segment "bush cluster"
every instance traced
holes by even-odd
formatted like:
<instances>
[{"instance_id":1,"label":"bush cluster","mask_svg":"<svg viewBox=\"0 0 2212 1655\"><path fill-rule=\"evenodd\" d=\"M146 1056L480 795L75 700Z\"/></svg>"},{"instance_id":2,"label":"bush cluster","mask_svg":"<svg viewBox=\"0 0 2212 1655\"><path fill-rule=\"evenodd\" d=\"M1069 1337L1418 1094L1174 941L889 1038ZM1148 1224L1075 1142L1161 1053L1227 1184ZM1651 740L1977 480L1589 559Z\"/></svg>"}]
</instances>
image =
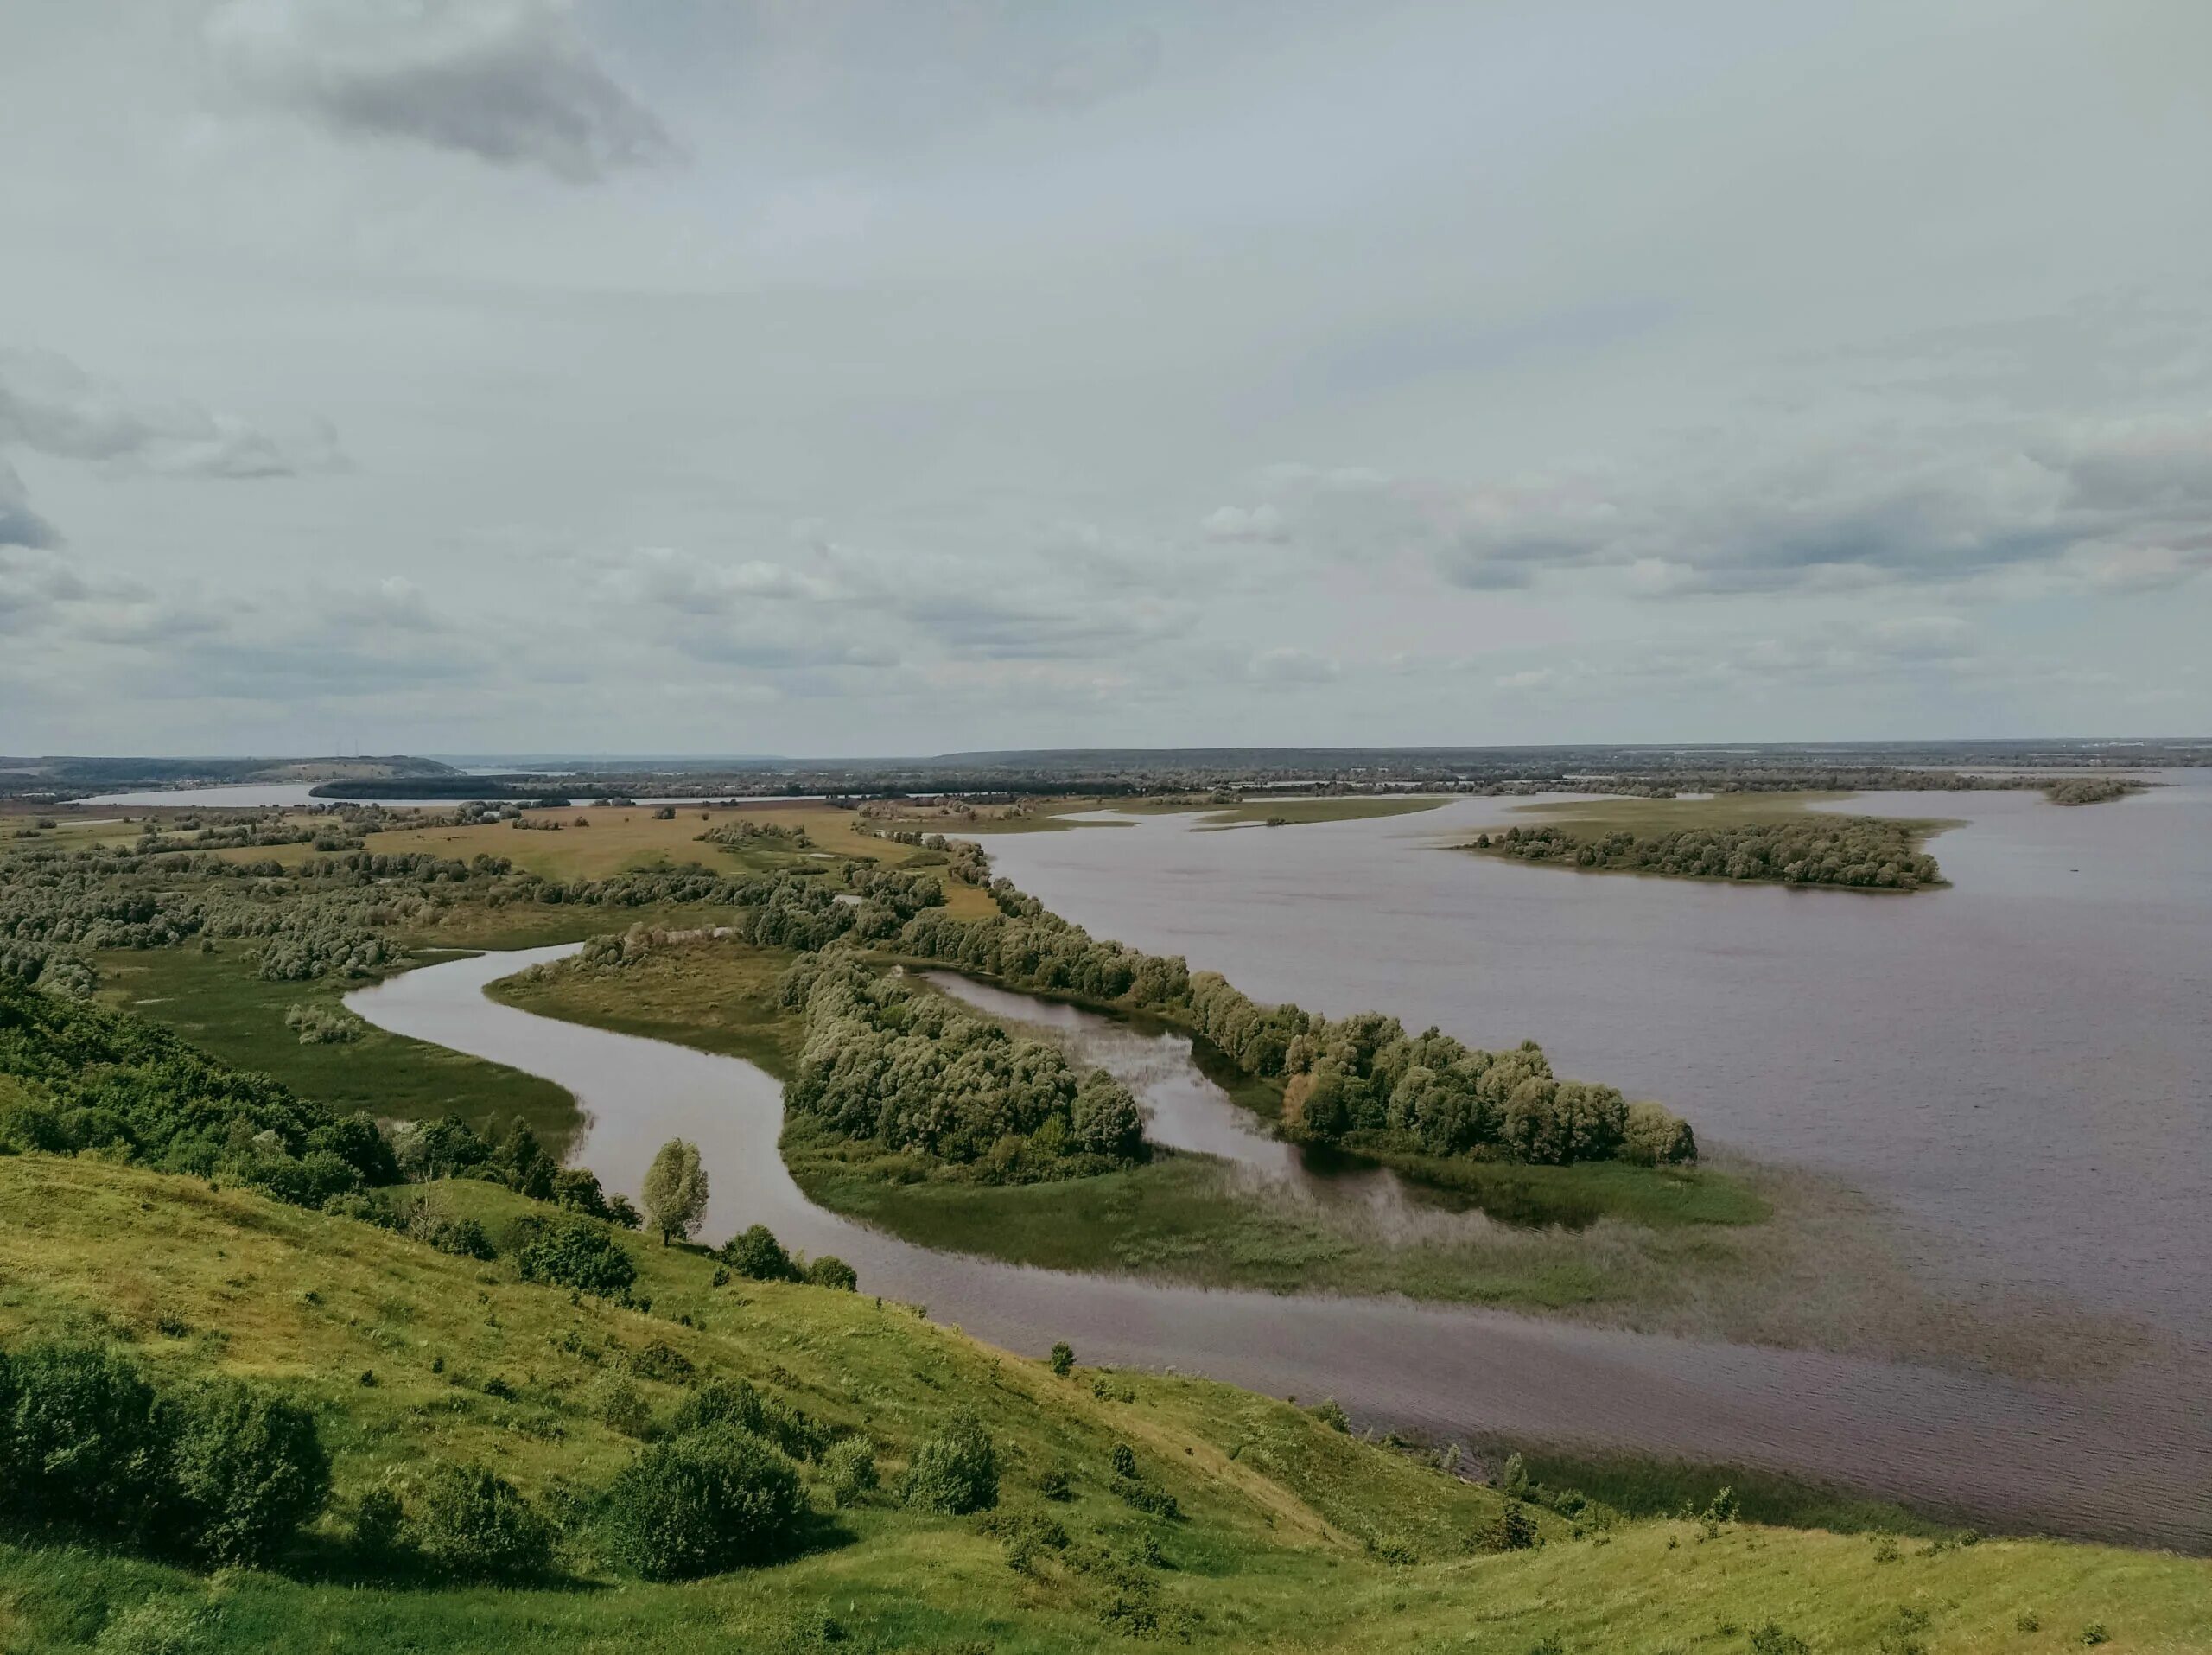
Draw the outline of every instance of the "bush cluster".
<instances>
[{"instance_id":1,"label":"bush cluster","mask_svg":"<svg viewBox=\"0 0 2212 1655\"><path fill-rule=\"evenodd\" d=\"M1103 1070L1079 1076L1052 1045L1014 1036L943 996L920 994L898 980L876 975L845 950L832 950L802 958L785 976L781 990L785 1003L804 1009L807 1037L785 1095L787 1108L818 1122L834 1134L925 1156L982 1182L1017 1183L1090 1174L1146 1159L1140 1111L1127 1089Z\"/></svg>"},{"instance_id":2,"label":"bush cluster","mask_svg":"<svg viewBox=\"0 0 2212 1655\"><path fill-rule=\"evenodd\" d=\"M956 1414L944 1430L922 1442L912 1459L900 1491L902 1504L912 1508L949 1515L962 1515L996 1505L998 1495L998 1467L996 1450L978 1420L970 1413Z\"/></svg>"},{"instance_id":3,"label":"bush cluster","mask_svg":"<svg viewBox=\"0 0 2212 1655\"><path fill-rule=\"evenodd\" d=\"M327 1499L330 1471L311 1414L258 1389L222 1380L161 1389L130 1359L104 1346L49 1343L0 1353L0 1503L19 1518L57 1521L217 1565L264 1563L278 1555Z\"/></svg>"},{"instance_id":4,"label":"bush cluster","mask_svg":"<svg viewBox=\"0 0 2212 1655\"><path fill-rule=\"evenodd\" d=\"M618 1475L608 1492L606 1508L610 1548L615 1558L647 1580L688 1579L766 1561L786 1544L806 1505L791 1460L756 1435L730 1425L714 1425L684 1431L647 1447Z\"/></svg>"},{"instance_id":5,"label":"bush cluster","mask_svg":"<svg viewBox=\"0 0 2212 1655\"><path fill-rule=\"evenodd\" d=\"M623 1297L636 1281L638 1269L627 1251L602 1224L572 1213L545 1217L532 1213L516 1221L510 1232L516 1265L524 1280L569 1288L607 1297Z\"/></svg>"}]
</instances>

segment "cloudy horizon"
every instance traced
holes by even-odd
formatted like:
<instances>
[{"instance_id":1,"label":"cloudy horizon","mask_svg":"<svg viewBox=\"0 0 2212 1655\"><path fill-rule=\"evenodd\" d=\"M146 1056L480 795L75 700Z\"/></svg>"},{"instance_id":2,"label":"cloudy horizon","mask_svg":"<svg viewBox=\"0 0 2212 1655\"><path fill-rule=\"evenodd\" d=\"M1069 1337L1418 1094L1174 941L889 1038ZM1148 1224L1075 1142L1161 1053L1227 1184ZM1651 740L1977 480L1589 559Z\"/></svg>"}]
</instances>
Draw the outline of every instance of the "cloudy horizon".
<instances>
[{"instance_id":1,"label":"cloudy horizon","mask_svg":"<svg viewBox=\"0 0 2212 1655\"><path fill-rule=\"evenodd\" d=\"M220 0L220 3L14 9L0 30L0 753L915 753L1015 748L1718 742L2190 735L2212 721L2212 207L2196 176L2212 146L2212 10L2191 0L1796 8L1275 3L563 3L561 0Z\"/></svg>"}]
</instances>

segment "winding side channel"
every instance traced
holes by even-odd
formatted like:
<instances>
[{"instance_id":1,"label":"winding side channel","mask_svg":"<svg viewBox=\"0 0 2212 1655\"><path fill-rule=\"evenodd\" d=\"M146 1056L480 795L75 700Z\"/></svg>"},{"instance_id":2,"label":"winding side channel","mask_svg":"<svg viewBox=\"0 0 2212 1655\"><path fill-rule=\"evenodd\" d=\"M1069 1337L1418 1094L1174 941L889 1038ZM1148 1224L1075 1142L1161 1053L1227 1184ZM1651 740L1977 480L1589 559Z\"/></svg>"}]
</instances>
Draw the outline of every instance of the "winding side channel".
<instances>
[{"instance_id":1,"label":"winding side channel","mask_svg":"<svg viewBox=\"0 0 2212 1655\"><path fill-rule=\"evenodd\" d=\"M567 946L487 954L422 968L347 996L347 1007L380 1028L546 1077L572 1092L589 1121L573 1153L613 1187L634 1195L658 1144L677 1135L697 1142L715 1183L707 1232L716 1238L757 1221L808 1252L833 1251L855 1264L868 1291L926 1305L931 1316L1033 1356L1066 1338L1085 1361L1178 1369L1280 1396L1338 1397L1360 1420L1442 1438L1486 1435L1766 1466L2001 1521L2072 1534L2212 1551L2212 1416L2195 1410L2170 1378L2140 1369L2094 1386L2040 1385L1847 1357L1703 1343L1389 1300L1273 1296L1035 1270L917 1248L813 1206L792 1181L776 1148L783 1110L779 1083L745 1061L541 1017L491 1002L481 991L490 982L573 951Z\"/></svg>"}]
</instances>

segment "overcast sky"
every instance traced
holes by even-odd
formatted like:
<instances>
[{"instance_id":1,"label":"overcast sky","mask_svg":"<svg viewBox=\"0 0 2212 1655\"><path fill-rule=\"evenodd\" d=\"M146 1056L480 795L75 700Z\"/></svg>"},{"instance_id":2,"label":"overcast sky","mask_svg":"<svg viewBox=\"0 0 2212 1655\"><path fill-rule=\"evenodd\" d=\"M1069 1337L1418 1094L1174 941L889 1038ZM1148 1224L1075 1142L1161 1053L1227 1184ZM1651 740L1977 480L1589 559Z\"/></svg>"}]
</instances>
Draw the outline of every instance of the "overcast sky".
<instances>
[{"instance_id":1,"label":"overcast sky","mask_svg":"<svg viewBox=\"0 0 2212 1655\"><path fill-rule=\"evenodd\" d=\"M1098 744L1485 742L2205 733L2212 725L2212 14L2205 0L1847 5L893 0L72 4L0 7L0 752L628 751L830 754Z\"/></svg>"}]
</instances>

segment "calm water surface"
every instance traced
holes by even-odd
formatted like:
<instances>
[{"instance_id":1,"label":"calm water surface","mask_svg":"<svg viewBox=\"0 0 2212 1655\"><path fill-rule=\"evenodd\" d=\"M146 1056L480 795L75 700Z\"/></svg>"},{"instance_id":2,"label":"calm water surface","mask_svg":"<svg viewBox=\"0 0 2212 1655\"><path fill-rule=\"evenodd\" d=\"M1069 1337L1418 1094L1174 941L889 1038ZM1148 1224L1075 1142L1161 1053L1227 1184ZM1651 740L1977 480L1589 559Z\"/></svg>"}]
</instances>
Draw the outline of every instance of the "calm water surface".
<instances>
[{"instance_id":1,"label":"calm water surface","mask_svg":"<svg viewBox=\"0 0 2212 1655\"><path fill-rule=\"evenodd\" d=\"M1014 1350L1039 1354L1056 1339L1071 1339L1084 1360L1181 1368L1280 1395L1341 1397L1362 1420L1443 1436L1485 1434L1771 1465L1996 1518L2071 1531L2212 1550L2212 1425L2175 1373L2139 1371L2092 1385L2051 1386L1847 1358L1708 1344L1408 1303L1209 1291L1027 1270L912 1247L812 1206L791 1181L775 1148L782 1107L778 1084L746 1062L531 1015L484 998L484 983L569 949L486 955L423 968L347 997L350 1008L382 1027L548 1077L574 1092L590 1119L575 1152L616 1187L635 1194L654 1149L671 1135L698 1141L715 1181L709 1236L764 1221L792 1246L842 1255L860 1270L866 1289L928 1305L932 1314ZM1196 1093L1166 1112L1148 1095L1155 1134L1218 1132Z\"/></svg>"},{"instance_id":2,"label":"calm water surface","mask_svg":"<svg viewBox=\"0 0 2212 1655\"><path fill-rule=\"evenodd\" d=\"M2054 1296L2139 1317L2212 1348L2212 771L2170 772L2171 786L2117 803L2062 809L2031 793L1884 794L1837 805L1853 812L1967 818L1931 846L1954 888L1904 897L1586 874L1505 863L1437 848L1512 818L1510 799L1460 799L1421 815L1280 829L1192 831L1189 818L990 838L996 869L1091 932L1222 971L1249 994L1337 1015L1377 1008L1488 1046L1537 1038L1560 1072L1666 1100L1692 1119L1702 1140L1833 1172L1907 1214L1923 1264L1952 1289L1998 1300Z\"/></svg>"}]
</instances>

